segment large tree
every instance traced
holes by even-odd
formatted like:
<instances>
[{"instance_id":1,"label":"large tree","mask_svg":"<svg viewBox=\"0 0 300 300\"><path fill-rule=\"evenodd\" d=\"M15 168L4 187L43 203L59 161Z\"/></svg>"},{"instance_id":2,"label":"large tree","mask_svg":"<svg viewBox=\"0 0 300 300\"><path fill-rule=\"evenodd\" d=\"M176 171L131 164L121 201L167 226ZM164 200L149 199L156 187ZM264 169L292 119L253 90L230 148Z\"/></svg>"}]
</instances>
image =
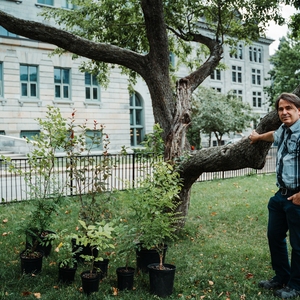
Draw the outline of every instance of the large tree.
<instances>
[{"instance_id":1,"label":"large tree","mask_svg":"<svg viewBox=\"0 0 300 300\"><path fill-rule=\"evenodd\" d=\"M45 24L17 18L0 10L0 24L10 32L36 40L50 43L77 55L88 58L92 61L87 68L107 68L106 64L117 65L134 78L134 74L141 76L149 87L155 121L163 128L163 139L165 143L165 159L169 161L181 161L181 175L184 183L180 195L181 202L179 208L183 215L187 215L191 187L202 172L238 169L246 167L259 168L263 167L270 144L261 142L250 146L248 140L230 146L216 147L194 151L192 155L186 155L190 148L186 136L186 131L191 121L190 109L192 94L219 63L223 54L224 43L234 44L237 40L256 40L263 34L267 21L274 20L279 23L283 21L279 14L279 1L267 0L211 0L207 1L189 0L74 0L77 7L75 11L54 9L47 14L55 18L58 25L54 27ZM191 73L173 83L170 68L169 56L170 50L191 67ZM276 112L272 112L263 119L257 130L264 131L276 129L280 124ZM199 54L201 46L205 46L207 54L204 62ZM199 32L200 24L208 29L207 34Z\"/></svg>"}]
</instances>

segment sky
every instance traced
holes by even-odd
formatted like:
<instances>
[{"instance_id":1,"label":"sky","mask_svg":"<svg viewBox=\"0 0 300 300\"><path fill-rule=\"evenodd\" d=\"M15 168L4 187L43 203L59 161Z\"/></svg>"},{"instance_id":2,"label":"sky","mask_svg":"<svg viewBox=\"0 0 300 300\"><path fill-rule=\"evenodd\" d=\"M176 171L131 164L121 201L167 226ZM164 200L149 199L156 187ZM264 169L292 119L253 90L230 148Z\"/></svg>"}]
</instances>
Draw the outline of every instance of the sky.
<instances>
[{"instance_id":1,"label":"sky","mask_svg":"<svg viewBox=\"0 0 300 300\"><path fill-rule=\"evenodd\" d=\"M275 22L270 22L270 24L266 32L266 37L276 40L270 45L269 51L271 56L277 50L279 43L279 39L282 37L287 35L288 29L287 25L279 26L274 23ZM288 22L290 16L296 12L296 9L290 6L284 6L282 9L282 13L284 18L286 18L286 22Z\"/></svg>"}]
</instances>

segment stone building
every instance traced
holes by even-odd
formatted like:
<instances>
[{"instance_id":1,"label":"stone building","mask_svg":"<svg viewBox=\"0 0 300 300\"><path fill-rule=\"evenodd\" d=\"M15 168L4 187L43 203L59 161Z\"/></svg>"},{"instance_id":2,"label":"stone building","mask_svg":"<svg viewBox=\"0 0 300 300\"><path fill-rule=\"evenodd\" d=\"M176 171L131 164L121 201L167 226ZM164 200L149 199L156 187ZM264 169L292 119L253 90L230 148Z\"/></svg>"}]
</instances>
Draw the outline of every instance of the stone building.
<instances>
[{"instance_id":1,"label":"stone building","mask_svg":"<svg viewBox=\"0 0 300 300\"><path fill-rule=\"evenodd\" d=\"M64 117L69 117L75 108L76 118L80 125L86 118L92 128L93 120L105 125L105 131L110 137L110 147L112 151L119 150L121 146L132 147L138 146L146 134L152 131L154 121L149 93L146 85L141 79L135 87L135 94L130 96L127 86L127 79L116 67L111 74L109 87L105 89L100 86L92 75L88 73L81 73L78 68L83 58L73 60L71 54L48 56L55 46L17 36L0 27L0 134L18 138L31 137L40 131L35 118L44 116L48 105L59 107ZM229 67L224 71L215 70L211 76L205 80L204 85L215 89L223 93L233 90L243 101L249 102L255 112L262 116L266 114L268 108L263 89L270 66L269 61L269 45L273 40L266 38L262 38L257 42L246 46L242 43L238 44L237 55L229 56L229 50L225 48L223 62ZM43 21L38 14L43 6L63 7L67 9L72 9L66 0L0 0L0 9L15 16L25 19ZM185 67L181 67L178 72L178 78L188 73ZM171 57L176 65L176 57Z\"/></svg>"}]
</instances>

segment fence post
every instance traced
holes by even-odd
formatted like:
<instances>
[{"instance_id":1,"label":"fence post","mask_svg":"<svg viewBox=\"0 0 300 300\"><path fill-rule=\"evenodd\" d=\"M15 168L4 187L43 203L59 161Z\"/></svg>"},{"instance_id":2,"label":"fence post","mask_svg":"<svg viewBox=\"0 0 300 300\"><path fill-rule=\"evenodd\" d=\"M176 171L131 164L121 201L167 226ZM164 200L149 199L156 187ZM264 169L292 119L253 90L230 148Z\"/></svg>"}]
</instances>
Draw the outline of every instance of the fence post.
<instances>
[{"instance_id":1,"label":"fence post","mask_svg":"<svg viewBox=\"0 0 300 300\"><path fill-rule=\"evenodd\" d=\"M132 177L133 189L135 186L135 164L136 154L137 153L133 152L133 160L132 165L133 169L132 173Z\"/></svg>"},{"instance_id":2,"label":"fence post","mask_svg":"<svg viewBox=\"0 0 300 300\"><path fill-rule=\"evenodd\" d=\"M70 162L70 188L71 196L73 196L73 167L74 161L73 163L73 158L71 155Z\"/></svg>"}]
</instances>

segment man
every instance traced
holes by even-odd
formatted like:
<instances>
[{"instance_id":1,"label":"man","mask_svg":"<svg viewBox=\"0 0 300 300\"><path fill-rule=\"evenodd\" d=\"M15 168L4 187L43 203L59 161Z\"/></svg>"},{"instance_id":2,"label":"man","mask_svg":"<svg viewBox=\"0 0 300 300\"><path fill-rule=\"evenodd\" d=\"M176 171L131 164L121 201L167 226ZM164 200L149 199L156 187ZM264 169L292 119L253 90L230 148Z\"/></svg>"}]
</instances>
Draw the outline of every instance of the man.
<instances>
[{"instance_id":1,"label":"man","mask_svg":"<svg viewBox=\"0 0 300 300\"><path fill-rule=\"evenodd\" d=\"M300 151L300 100L295 94L283 93L277 99L275 105L279 117L283 124L279 128L278 130L260 134L254 131L249 137L252 144L261 141L273 142L278 147L276 167L277 181L276 185L279 189L274 196L270 198L268 205L269 216L267 233L269 245L272 267L275 272L275 276L270 280L266 280L259 282L259 286L266 289L279 289L274 292L274 295L284 299L294 298L300 295ZM289 262L286 239L288 230L292 250L291 259L291 264Z\"/></svg>"}]
</instances>

